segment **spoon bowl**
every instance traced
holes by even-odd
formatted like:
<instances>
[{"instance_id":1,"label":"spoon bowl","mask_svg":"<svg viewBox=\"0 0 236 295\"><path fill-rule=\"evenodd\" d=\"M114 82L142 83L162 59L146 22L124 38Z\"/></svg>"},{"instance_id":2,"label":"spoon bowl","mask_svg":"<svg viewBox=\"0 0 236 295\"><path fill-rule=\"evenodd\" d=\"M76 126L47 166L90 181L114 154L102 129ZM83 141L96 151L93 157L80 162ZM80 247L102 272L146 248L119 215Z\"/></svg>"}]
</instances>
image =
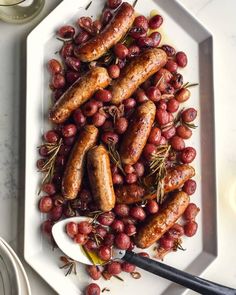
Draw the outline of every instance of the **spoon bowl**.
<instances>
[{"instance_id":1,"label":"spoon bowl","mask_svg":"<svg viewBox=\"0 0 236 295\"><path fill-rule=\"evenodd\" d=\"M68 218L57 223L52 227L52 234L55 241L58 246L62 251L65 254L72 259L81 263L88 265L92 265L92 263L85 253L82 246L74 242L67 234L65 229L67 223L72 222L78 223L84 221L92 221L92 218L87 217L83 217L79 216L81 217L74 217Z\"/></svg>"}]
</instances>

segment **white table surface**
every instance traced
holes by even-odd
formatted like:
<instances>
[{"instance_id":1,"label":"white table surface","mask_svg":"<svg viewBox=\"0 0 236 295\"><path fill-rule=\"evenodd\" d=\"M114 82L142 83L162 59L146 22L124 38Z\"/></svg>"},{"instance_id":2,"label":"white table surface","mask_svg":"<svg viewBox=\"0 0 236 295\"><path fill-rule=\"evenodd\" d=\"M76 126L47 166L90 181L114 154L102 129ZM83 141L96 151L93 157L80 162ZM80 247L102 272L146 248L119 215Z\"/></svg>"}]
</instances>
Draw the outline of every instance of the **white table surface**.
<instances>
[{"instance_id":1,"label":"white table surface","mask_svg":"<svg viewBox=\"0 0 236 295\"><path fill-rule=\"evenodd\" d=\"M236 0L178 0L191 12L214 34L214 47L216 121L216 131L218 194L218 218L219 231L218 240L219 255L204 273L203 277L236 288L236 198L236 125L235 121L236 99L235 77L236 63L236 21L235 16ZM0 21L0 54L1 58L0 101L1 105L0 110L0 187L1 191L0 198L0 235L13 245L22 259L23 214L24 198L22 191L22 174L24 163L23 151L24 131L25 73L25 38L32 28L60 2L59 0L47 0L43 12L32 23L21 25L6 24ZM25 265L30 281L33 295L39 295L44 294L51 295L56 293L29 267ZM192 291L187 294L194 294Z\"/></svg>"}]
</instances>

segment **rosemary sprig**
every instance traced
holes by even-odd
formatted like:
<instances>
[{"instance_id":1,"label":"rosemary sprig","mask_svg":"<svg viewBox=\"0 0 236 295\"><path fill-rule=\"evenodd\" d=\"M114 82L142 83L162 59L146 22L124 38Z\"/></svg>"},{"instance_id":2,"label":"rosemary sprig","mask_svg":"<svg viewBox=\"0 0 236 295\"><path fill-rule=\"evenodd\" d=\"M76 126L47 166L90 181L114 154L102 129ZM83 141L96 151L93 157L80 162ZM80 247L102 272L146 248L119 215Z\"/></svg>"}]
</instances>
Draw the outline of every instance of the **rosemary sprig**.
<instances>
[{"instance_id":1,"label":"rosemary sprig","mask_svg":"<svg viewBox=\"0 0 236 295\"><path fill-rule=\"evenodd\" d=\"M88 10L92 3L92 2L91 0L85 8L85 10Z\"/></svg>"},{"instance_id":2,"label":"rosemary sprig","mask_svg":"<svg viewBox=\"0 0 236 295\"><path fill-rule=\"evenodd\" d=\"M182 114L185 108L182 108L177 114L175 118L174 123L175 126L180 123Z\"/></svg>"},{"instance_id":3,"label":"rosemary sprig","mask_svg":"<svg viewBox=\"0 0 236 295\"><path fill-rule=\"evenodd\" d=\"M181 120L181 123L187 127L191 129L195 129L199 127L197 126L193 123L183 122L185 121Z\"/></svg>"},{"instance_id":4,"label":"rosemary sprig","mask_svg":"<svg viewBox=\"0 0 236 295\"><path fill-rule=\"evenodd\" d=\"M116 148L116 147L113 143L109 143L111 144L108 144L108 150L111 160L115 166L116 165L119 168L121 172L125 175L124 169L123 169L121 161L120 155Z\"/></svg>"},{"instance_id":5,"label":"rosemary sprig","mask_svg":"<svg viewBox=\"0 0 236 295\"><path fill-rule=\"evenodd\" d=\"M181 239L177 239L175 242L175 244L173 250L175 251L179 250L184 251L186 251L185 247L184 249L182 245L182 240Z\"/></svg>"},{"instance_id":6,"label":"rosemary sprig","mask_svg":"<svg viewBox=\"0 0 236 295\"><path fill-rule=\"evenodd\" d=\"M111 50L109 50L98 60L97 64L102 65L108 66L113 62L114 62L116 58L114 54Z\"/></svg>"},{"instance_id":7,"label":"rosemary sprig","mask_svg":"<svg viewBox=\"0 0 236 295\"><path fill-rule=\"evenodd\" d=\"M100 235L96 233L94 233L93 236L96 243L98 247L100 247L103 240L103 237Z\"/></svg>"},{"instance_id":8,"label":"rosemary sprig","mask_svg":"<svg viewBox=\"0 0 236 295\"><path fill-rule=\"evenodd\" d=\"M189 88L194 87L200 85L197 83L192 83L188 82L186 83L181 87L184 88Z\"/></svg>"},{"instance_id":9,"label":"rosemary sprig","mask_svg":"<svg viewBox=\"0 0 236 295\"><path fill-rule=\"evenodd\" d=\"M43 173L45 173L45 175L42 180L42 186L45 182L46 183L51 181L54 174L54 170L56 158L62 144L62 139L60 139L59 142L55 143L49 143L42 145L47 149L49 157L45 160L45 162L43 166L39 171Z\"/></svg>"},{"instance_id":10,"label":"rosemary sprig","mask_svg":"<svg viewBox=\"0 0 236 295\"><path fill-rule=\"evenodd\" d=\"M105 288L102 289L102 293L106 292L110 292L110 289L109 289L105 287Z\"/></svg>"},{"instance_id":11,"label":"rosemary sprig","mask_svg":"<svg viewBox=\"0 0 236 295\"><path fill-rule=\"evenodd\" d=\"M76 262L73 260L65 256L61 256L60 259L64 264L59 268L61 269L65 269L68 271L65 274L65 276L69 275L73 272L76 276L77 272L76 267Z\"/></svg>"},{"instance_id":12,"label":"rosemary sprig","mask_svg":"<svg viewBox=\"0 0 236 295\"><path fill-rule=\"evenodd\" d=\"M151 160L149 166L151 171L150 175L157 174L157 172L160 178L165 171L165 161L169 153L171 146L169 145L160 145L155 153L152 154Z\"/></svg>"},{"instance_id":13,"label":"rosemary sprig","mask_svg":"<svg viewBox=\"0 0 236 295\"><path fill-rule=\"evenodd\" d=\"M178 124L183 125L191 129L195 129L199 126L197 126L193 123L186 122L182 120L182 114L185 108L182 108L177 115L174 121L174 125L177 126Z\"/></svg>"},{"instance_id":14,"label":"rosemary sprig","mask_svg":"<svg viewBox=\"0 0 236 295\"><path fill-rule=\"evenodd\" d=\"M97 218L104 212L100 211L92 211L94 212L90 212L86 215L89 217L93 218L92 222L91 220L92 225L95 225L97 222Z\"/></svg>"},{"instance_id":15,"label":"rosemary sprig","mask_svg":"<svg viewBox=\"0 0 236 295\"><path fill-rule=\"evenodd\" d=\"M158 87L164 78L164 77L163 73L160 78L154 86L157 87Z\"/></svg>"},{"instance_id":16,"label":"rosemary sprig","mask_svg":"<svg viewBox=\"0 0 236 295\"><path fill-rule=\"evenodd\" d=\"M151 160L149 164L150 173L149 176L153 175L155 176L155 180L157 199L158 203L162 204L164 200L164 184L163 180L167 173L166 164L166 160L169 154L171 146L169 145L160 145L156 152L152 155Z\"/></svg>"},{"instance_id":17,"label":"rosemary sprig","mask_svg":"<svg viewBox=\"0 0 236 295\"><path fill-rule=\"evenodd\" d=\"M116 275L114 275L112 276L121 281L124 281L124 279Z\"/></svg>"},{"instance_id":18,"label":"rosemary sprig","mask_svg":"<svg viewBox=\"0 0 236 295\"><path fill-rule=\"evenodd\" d=\"M113 118L114 124L115 122L118 118L125 116L124 115L124 106L122 103L119 107L115 106L108 106L100 108L99 111L100 113L104 114L104 113L109 115Z\"/></svg>"},{"instance_id":19,"label":"rosemary sprig","mask_svg":"<svg viewBox=\"0 0 236 295\"><path fill-rule=\"evenodd\" d=\"M139 0L135 0L132 6L133 6L134 9L136 5L137 5L138 1Z\"/></svg>"}]
</instances>

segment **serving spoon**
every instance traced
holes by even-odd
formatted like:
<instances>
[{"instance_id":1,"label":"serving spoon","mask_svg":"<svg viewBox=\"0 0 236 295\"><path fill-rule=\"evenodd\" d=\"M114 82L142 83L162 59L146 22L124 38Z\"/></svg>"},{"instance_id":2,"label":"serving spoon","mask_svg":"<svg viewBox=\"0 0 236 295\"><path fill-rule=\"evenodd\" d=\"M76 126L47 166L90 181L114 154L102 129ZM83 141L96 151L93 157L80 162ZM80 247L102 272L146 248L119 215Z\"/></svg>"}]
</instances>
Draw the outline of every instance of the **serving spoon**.
<instances>
[{"instance_id":1,"label":"serving spoon","mask_svg":"<svg viewBox=\"0 0 236 295\"><path fill-rule=\"evenodd\" d=\"M195 291L201 294L210 295L236 295L236 289L225 286L203 279L157 261L144 257L142 257L131 251L127 251L121 250L114 248L112 255L112 259L121 259L125 261L135 265L149 272L176 283ZM52 234L54 239L58 246L66 255L74 260L87 265L91 265L93 264L84 251L82 247L72 241L65 231L66 224L69 222L73 222L78 223L82 221L92 221L92 219L88 217L73 217L61 221L55 224L52 229Z\"/></svg>"}]
</instances>

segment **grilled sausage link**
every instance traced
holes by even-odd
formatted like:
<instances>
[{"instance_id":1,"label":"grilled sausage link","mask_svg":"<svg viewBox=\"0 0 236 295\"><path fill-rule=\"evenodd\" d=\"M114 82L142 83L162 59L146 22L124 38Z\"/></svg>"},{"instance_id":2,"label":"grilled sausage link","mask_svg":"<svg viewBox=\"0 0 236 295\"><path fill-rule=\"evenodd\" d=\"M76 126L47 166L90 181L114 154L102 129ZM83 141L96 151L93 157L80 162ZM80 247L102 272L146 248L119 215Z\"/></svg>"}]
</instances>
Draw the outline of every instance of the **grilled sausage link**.
<instances>
[{"instance_id":1,"label":"grilled sausage link","mask_svg":"<svg viewBox=\"0 0 236 295\"><path fill-rule=\"evenodd\" d=\"M188 205L190 200L189 196L185 192L181 191L176 193L170 200L167 200L163 208L156 214L150 217L146 224L143 225L138 232L136 239L136 245L140 248L147 248L160 239L164 233L168 231L174 224L184 212Z\"/></svg>"},{"instance_id":2,"label":"grilled sausage link","mask_svg":"<svg viewBox=\"0 0 236 295\"><path fill-rule=\"evenodd\" d=\"M149 135L154 121L155 116L156 108L155 104L151 101L147 101L138 107L124 136L120 148L120 154L122 163L132 165L136 163L140 157Z\"/></svg>"},{"instance_id":3,"label":"grilled sausage link","mask_svg":"<svg viewBox=\"0 0 236 295\"><path fill-rule=\"evenodd\" d=\"M81 61L86 62L90 62L96 60L106 53L107 51L123 38L128 31L132 24L135 18L134 8L128 3L124 2L117 11L110 23L105 27L103 31L84 44L79 47L75 50L75 54Z\"/></svg>"},{"instance_id":4,"label":"grilled sausage link","mask_svg":"<svg viewBox=\"0 0 236 295\"><path fill-rule=\"evenodd\" d=\"M128 185L122 185L116 188L115 191L116 198L116 202L122 204L131 204L136 203L142 201L145 194L145 189L139 185L135 184L132 184Z\"/></svg>"},{"instance_id":5,"label":"grilled sausage link","mask_svg":"<svg viewBox=\"0 0 236 295\"><path fill-rule=\"evenodd\" d=\"M112 104L120 104L124 100L130 97L137 88L151 76L159 70L166 64L167 60L167 55L163 50L154 48L153 49L149 49L145 51L135 58L129 63L126 66L122 71L121 75L118 79L113 81L111 88L112 96Z\"/></svg>"},{"instance_id":6,"label":"grilled sausage link","mask_svg":"<svg viewBox=\"0 0 236 295\"><path fill-rule=\"evenodd\" d=\"M110 161L108 153L106 149L102 144L93 148L88 152L87 165L87 169L90 183L93 196L99 207L100 211L109 211L113 209L115 205L115 195L113 186L112 177L110 166Z\"/></svg>"},{"instance_id":7,"label":"grilled sausage link","mask_svg":"<svg viewBox=\"0 0 236 295\"><path fill-rule=\"evenodd\" d=\"M86 154L89 149L95 145L97 140L98 134L98 130L95 126L91 125L87 125L81 132L78 139L73 148L70 155L62 181L62 190L63 196L67 199L75 199L80 189L85 169L85 164Z\"/></svg>"},{"instance_id":8,"label":"grilled sausage link","mask_svg":"<svg viewBox=\"0 0 236 295\"><path fill-rule=\"evenodd\" d=\"M79 107L85 102L93 96L95 92L101 88L107 87L111 81L111 80L106 69L101 67L95 67L74 83L60 98L55 104L52 108L49 114L49 118L52 122L57 124L62 123L68 119L71 113Z\"/></svg>"},{"instance_id":9,"label":"grilled sausage link","mask_svg":"<svg viewBox=\"0 0 236 295\"><path fill-rule=\"evenodd\" d=\"M164 194L181 188L186 181L191 178L195 175L195 171L193 167L189 165L180 165L169 171L164 179ZM139 185L133 185L126 185L119 187L115 190L116 198L117 203L131 204L140 202L144 200L153 199L157 198L156 193L152 194L145 194L144 188ZM153 187L153 179L150 177L145 183L147 187Z\"/></svg>"}]
</instances>

